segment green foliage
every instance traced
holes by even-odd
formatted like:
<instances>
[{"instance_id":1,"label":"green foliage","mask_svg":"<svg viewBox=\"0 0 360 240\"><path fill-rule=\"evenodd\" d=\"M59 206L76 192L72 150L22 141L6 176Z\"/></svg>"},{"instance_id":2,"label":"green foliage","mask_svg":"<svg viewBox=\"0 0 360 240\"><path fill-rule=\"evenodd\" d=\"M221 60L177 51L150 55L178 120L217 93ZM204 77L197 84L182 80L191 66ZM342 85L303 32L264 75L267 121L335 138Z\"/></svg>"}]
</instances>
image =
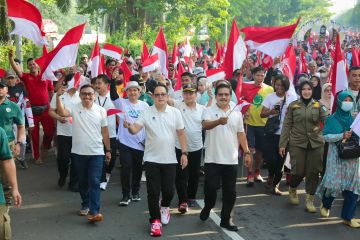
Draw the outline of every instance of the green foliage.
<instances>
[{"instance_id":1,"label":"green foliage","mask_svg":"<svg viewBox=\"0 0 360 240\"><path fill-rule=\"evenodd\" d=\"M347 11L340 15L336 20L338 22L346 27L351 27L357 29L357 31L360 31L360 20L359 22L360 16L360 2L358 2L356 6L354 8Z\"/></svg>"}]
</instances>

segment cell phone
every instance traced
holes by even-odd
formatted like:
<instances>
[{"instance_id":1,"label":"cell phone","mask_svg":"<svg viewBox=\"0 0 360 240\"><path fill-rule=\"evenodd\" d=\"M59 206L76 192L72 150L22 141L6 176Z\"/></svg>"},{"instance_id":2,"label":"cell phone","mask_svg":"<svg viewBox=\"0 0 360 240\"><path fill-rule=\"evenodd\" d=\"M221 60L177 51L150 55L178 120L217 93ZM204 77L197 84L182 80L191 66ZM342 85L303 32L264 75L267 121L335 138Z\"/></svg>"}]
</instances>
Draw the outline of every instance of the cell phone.
<instances>
[{"instance_id":1,"label":"cell phone","mask_svg":"<svg viewBox=\"0 0 360 240\"><path fill-rule=\"evenodd\" d=\"M280 105L274 105L274 110L280 111Z\"/></svg>"}]
</instances>

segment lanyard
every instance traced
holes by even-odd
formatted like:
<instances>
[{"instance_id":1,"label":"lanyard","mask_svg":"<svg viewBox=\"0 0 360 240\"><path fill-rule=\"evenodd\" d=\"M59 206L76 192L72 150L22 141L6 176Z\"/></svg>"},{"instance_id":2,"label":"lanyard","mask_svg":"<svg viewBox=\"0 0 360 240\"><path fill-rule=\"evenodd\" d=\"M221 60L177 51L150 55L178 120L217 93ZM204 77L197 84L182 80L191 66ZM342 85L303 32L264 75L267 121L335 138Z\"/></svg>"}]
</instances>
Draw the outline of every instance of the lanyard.
<instances>
[{"instance_id":1,"label":"lanyard","mask_svg":"<svg viewBox=\"0 0 360 240\"><path fill-rule=\"evenodd\" d=\"M99 96L98 97L98 102L101 107L105 107L104 106L107 100L107 96L105 99L103 103L104 104L101 104Z\"/></svg>"}]
</instances>

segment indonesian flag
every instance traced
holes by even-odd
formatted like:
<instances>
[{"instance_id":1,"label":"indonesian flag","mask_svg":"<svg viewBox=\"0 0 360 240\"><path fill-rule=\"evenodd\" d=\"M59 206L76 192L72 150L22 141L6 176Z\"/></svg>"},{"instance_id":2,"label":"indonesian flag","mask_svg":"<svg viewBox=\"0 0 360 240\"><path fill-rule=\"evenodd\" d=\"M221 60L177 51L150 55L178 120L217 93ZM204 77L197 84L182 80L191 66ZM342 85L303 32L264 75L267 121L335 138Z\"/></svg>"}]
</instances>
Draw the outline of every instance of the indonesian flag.
<instances>
[{"instance_id":1,"label":"indonesian flag","mask_svg":"<svg viewBox=\"0 0 360 240\"><path fill-rule=\"evenodd\" d=\"M176 42L174 42L174 44L172 54L172 60L171 60L174 67L176 69L177 64L179 63L178 56L178 50Z\"/></svg>"},{"instance_id":2,"label":"indonesian flag","mask_svg":"<svg viewBox=\"0 0 360 240\"><path fill-rule=\"evenodd\" d=\"M226 79L230 79L232 76L234 71L241 68L244 60L246 59L247 51L245 44L243 40L237 27L235 19L233 21L231 30L227 46L227 49L225 55L224 61L222 65L226 74Z\"/></svg>"},{"instance_id":3,"label":"indonesian flag","mask_svg":"<svg viewBox=\"0 0 360 240\"><path fill-rule=\"evenodd\" d=\"M121 60L122 52L122 48L112 44L106 43L103 46L103 47L100 52L102 54L108 56L117 60Z\"/></svg>"},{"instance_id":4,"label":"indonesian flag","mask_svg":"<svg viewBox=\"0 0 360 240\"><path fill-rule=\"evenodd\" d=\"M281 63L279 64L281 65L280 68L285 76L287 76L290 82L290 87L288 91L287 92L287 96L293 95L291 96L296 96L296 94L294 86L294 79L296 68L296 57L294 47L290 45L286 50L285 55Z\"/></svg>"},{"instance_id":5,"label":"indonesian flag","mask_svg":"<svg viewBox=\"0 0 360 240\"><path fill-rule=\"evenodd\" d=\"M153 55L144 61L142 65L143 69L141 70L145 73L152 71L153 71L159 68L160 66L158 55L159 54L154 54L156 55Z\"/></svg>"},{"instance_id":6,"label":"indonesian flag","mask_svg":"<svg viewBox=\"0 0 360 240\"><path fill-rule=\"evenodd\" d=\"M273 63L273 59L268 55L264 54L266 55L264 56L261 63L262 67L264 67L267 71L271 66L272 68Z\"/></svg>"},{"instance_id":7,"label":"indonesian flag","mask_svg":"<svg viewBox=\"0 0 360 240\"><path fill-rule=\"evenodd\" d=\"M91 78L97 77L99 75L104 73L103 67L101 63L100 50L100 48L98 42L98 37L93 48L90 59L91 61L90 68L91 74Z\"/></svg>"},{"instance_id":8,"label":"indonesian flag","mask_svg":"<svg viewBox=\"0 0 360 240\"><path fill-rule=\"evenodd\" d=\"M215 68L219 68L221 64L221 48L218 48L217 51L216 56L213 63L213 67Z\"/></svg>"},{"instance_id":9,"label":"indonesian flag","mask_svg":"<svg viewBox=\"0 0 360 240\"><path fill-rule=\"evenodd\" d=\"M246 35L245 41L251 49L255 49L264 53L272 57L273 59L278 56L283 55L285 51L300 20L300 17L295 24L287 26L263 27L246 27L240 30Z\"/></svg>"},{"instance_id":10,"label":"indonesian flag","mask_svg":"<svg viewBox=\"0 0 360 240\"><path fill-rule=\"evenodd\" d=\"M48 54L36 59L36 62L39 66L41 71L40 74L42 80L47 80L58 81L53 72L59 69L70 67L75 65L78 52L79 43L83 33L84 28L86 23L84 23L69 30L62 39L55 49L48 53Z\"/></svg>"},{"instance_id":11,"label":"indonesian flag","mask_svg":"<svg viewBox=\"0 0 360 240\"><path fill-rule=\"evenodd\" d=\"M108 118L109 116L121 113L123 113L123 111L119 109L109 109L108 108L107 113Z\"/></svg>"},{"instance_id":12,"label":"indonesian flag","mask_svg":"<svg viewBox=\"0 0 360 240\"><path fill-rule=\"evenodd\" d=\"M220 68L218 69L210 69L206 71L207 81L211 83L219 80L224 80L226 75L224 69Z\"/></svg>"},{"instance_id":13,"label":"indonesian flag","mask_svg":"<svg viewBox=\"0 0 360 240\"><path fill-rule=\"evenodd\" d=\"M305 51L303 50L301 50L300 54L299 63L298 72L301 73L307 73L308 71L306 61L305 55Z\"/></svg>"},{"instance_id":14,"label":"indonesian flag","mask_svg":"<svg viewBox=\"0 0 360 240\"><path fill-rule=\"evenodd\" d=\"M185 72L186 72L182 64L183 63L179 63L178 65L177 78L174 88L174 91L177 91L181 89L182 87L182 82L181 75Z\"/></svg>"},{"instance_id":15,"label":"indonesian flag","mask_svg":"<svg viewBox=\"0 0 360 240\"><path fill-rule=\"evenodd\" d=\"M203 56L203 50L201 45L198 51L197 50L197 55L198 59L201 59Z\"/></svg>"},{"instance_id":16,"label":"indonesian flag","mask_svg":"<svg viewBox=\"0 0 360 240\"><path fill-rule=\"evenodd\" d=\"M70 81L69 81L68 85L68 89L75 88L79 88L81 78L81 74L78 72L76 72L72 80Z\"/></svg>"},{"instance_id":17,"label":"indonesian flag","mask_svg":"<svg viewBox=\"0 0 360 240\"><path fill-rule=\"evenodd\" d=\"M352 48L352 66L360 66L360 49L358 48Z\"/></svg>"},{"instance_id":18,"label":"indonesian flag","mask_svg":"<svg viewBox=\"0 0 360 240\"><path fill-rule=\"evenodd\" d=\"M147 59L149 58L149 53L145 40L143 43L143 47L141 55L141 61L142 63Z\"/></svg>"},{"instance_id":19,"label":"indonesian flag","mask_svg":"<svg viewBox=\"0 0 360 240\"><path fill-rule=\"evenodd\" d=\"M34 42L38 47L47 44L45 34L42 30L42 17L39 11L35 6L28 2L23 0L6 0L7 4L8 13L8 17L15 23L15 29L9 34L16 34L23 37L27 38Z\"/></svg>"},{"instance_id":20,"label":"indonesian flag","mask_svg":"<svg viewBox=\"0 0 360 240\"><path fill-rule=\"evenodd\" d=\"M189 64L192 50L189 39L187 36L185 39L184 47L184 51L183 56L186 64Z\"/></svg>"},{"instance_id":21,"label":"indonesian flag","mask_svg":"<svg viewBox=\"0 0 360 240\"><path fill-rule=\"evenodd\" d=\"M125 60L121 63L120 67L123 71L124 83L124 88L125 88L127 83L130 81L130 77L132 76L132 73L128 67L126 63L126 60Z\"/></svg>"},{"instance_id":22,"label":"indonesian flag","mask_svg":"<svg viewBox=\"0 0 360 240\"><path fill-rule=\"evenodd\" d=\"M5 78L6 76L6 72L7 74L6 70L5 70L1 68L0 69L0 78Z\"/></svg>"},{"instance_id":23,"label":"indonesian flag","mask_svg":"<svg viewBox=\"0 0 360 240\"><path fill-rule=\"evenodd\" d=\"M346 70L345 62L343 54L341 50L339 33L336 38L337 39L335 49L334 63L332 73L331 79L332 87L332 91L333 99L336 99L336 97L338 93L347 89L348 85ZM332 112L335 112L336 108L336 101L333 101L334 103L332 110Z\"/></svg>"},{"instance_id":24,"label":"indonesian flag","mask_svg":"<svg viewBox=\"0 0 360 240\"><path fill-rule=\"evenodd\" d=\"M238 93L240 96L239 100L239 104L241 104L243 105L241 111L244 114L246 112L253 102L254 99L257 94L261 88L261 86L257 86L253 81L251 82L243 82L241 81L242 84L240 94Z\"/></svg>"},{"instance_id":25,"label":"indonesian flag","mask_svg":"<svg viewBox=\"0 0 360 240\"><path fill-rule=\"evenodd\" d=\"M159 54L160 69L162 73L165 77L168 77L168 55L166 41L163 31L162 26L159 31L158 35L155 41L151 55Z\"/></svg>"}]
</instances>

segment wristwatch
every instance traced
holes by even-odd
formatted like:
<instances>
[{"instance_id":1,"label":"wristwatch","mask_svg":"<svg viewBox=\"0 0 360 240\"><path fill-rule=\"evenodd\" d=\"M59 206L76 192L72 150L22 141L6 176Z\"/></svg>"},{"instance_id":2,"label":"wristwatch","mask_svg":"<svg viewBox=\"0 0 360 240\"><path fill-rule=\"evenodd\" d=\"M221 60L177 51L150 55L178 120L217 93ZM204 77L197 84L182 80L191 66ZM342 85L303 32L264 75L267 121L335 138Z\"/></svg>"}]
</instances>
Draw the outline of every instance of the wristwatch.
<instances>
[{"instance_id":1,"label":"wristwatch","mask_svg":"<svg viewBox=\"0 0 360 240\"><path fill-rule=\"evenodd\" d=\"M244 155L250 155L252 153L250 151L246 151L245 150Z\"/></svg>"},{"instance_id":2,"label":"wristwatch","mask_svg":"<svg viewBox=\"0 0 360 240\"><path fill-rule=\"evenodd\" d=\"M188 156L188 152L182 152L182 155L184 155Z\"/></svg>"},{"instance_id":3,"label":"wristwatch","mask_svg":"<svg viewBox=\"0 0 360 240\"><path fill-rule=\"evenodd\" d=\"M111 153L111 149L108 150L107 148L105 151L106 153L109 152Z\"/></svg>"}]
</instances>

